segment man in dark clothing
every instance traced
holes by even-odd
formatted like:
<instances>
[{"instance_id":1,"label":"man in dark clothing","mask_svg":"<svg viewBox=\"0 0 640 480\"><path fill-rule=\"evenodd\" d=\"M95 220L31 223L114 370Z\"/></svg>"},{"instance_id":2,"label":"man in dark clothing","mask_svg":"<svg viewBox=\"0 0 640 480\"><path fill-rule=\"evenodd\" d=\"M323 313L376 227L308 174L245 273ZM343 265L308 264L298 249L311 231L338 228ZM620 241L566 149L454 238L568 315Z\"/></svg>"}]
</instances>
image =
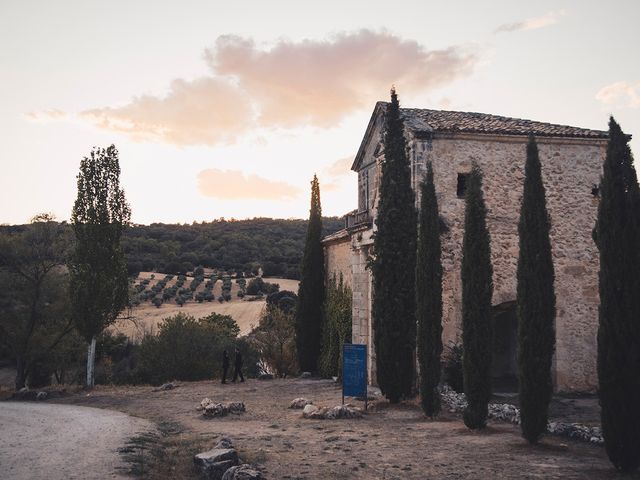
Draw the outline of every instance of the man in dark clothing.
<instances>
[{"instance_id":1,"label":"man in dark clothing","mask_svg":"<svg viewBox=\"0 0 640 480\"><path fill-rule=\"evenodd\" d=\"M226 349L223 352L223 360L222 358L223 367L222 384L227 384L226 379L229 367L230 361L228 353Z\"/></svg>"},{"instance_id":2,"label":"man in dark clothing","mask_svg":"<svg viewBox=\"0 0 640 480\"><path fill-rule=\"evenodd\" d=\"M242 368L242 356L238 348L236 346L235 351L235 367L234 371L233 382L235 383L238 376L239 374L240 378L240 382L244 382L244 378L241 370Z\"/></svg>"}]
</instances>

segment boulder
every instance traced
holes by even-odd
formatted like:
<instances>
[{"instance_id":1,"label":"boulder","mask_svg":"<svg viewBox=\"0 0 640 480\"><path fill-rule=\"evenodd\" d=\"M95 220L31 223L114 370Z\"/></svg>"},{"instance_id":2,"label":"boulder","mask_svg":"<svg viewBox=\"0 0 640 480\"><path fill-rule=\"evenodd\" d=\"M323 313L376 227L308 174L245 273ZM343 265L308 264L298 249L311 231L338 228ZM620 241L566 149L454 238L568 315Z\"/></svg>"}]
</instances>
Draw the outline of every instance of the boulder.
<instances>
[{"instance_id":1,"label":"boulder","mask_svg":"<svg viewBox=\"0 0 640 480\"><path fill-rule=\"evenodd\" d=\"M303 412L303 417L310 419L326 419L331 420L347 418L362 418L362 410L359 408L348 404L335 406L330 408L326 407L319 407L311 404L304 407Z\"/></svg>"},{"instance_id":2,"label":"boulder","mask_svg":"<svg viewBox=\"0 0 640 480\"><path fill-rule=\"evenodd\" d=\"M238 462L238 456L236 450L232 448L214 448L214 449L204 452L195 455L194 459L194 463L199 466L205 466L213 464L218 462L230 460Z\"/></svg>"},{"instance_id":3,"label":"boulder","mask_svg":"<svg viewBox=\"0 0 640 480\"><path fill-rule=\"evenodd\" d=\"M312 404L307 404L307 405L303 407L303 415L306 419L307 418L312 414L318 411L319 409L320 408Z\"/></svg>"},{"instance_id":4,"label":"boulder","mask_svg":"<svg viewBox=\"0 0 640 480\"><path fill-rule=\"evenodd\" d=\"M204 398L196 409L203 412L203 416L210 418L224 416L230 413L240 413L246 411L246 408L243 402L215 403L210 398Z\"/></svg>"},{"instance_id":5,"label":"boulder","mask_svg":"<svg viewBox=\"0 0 640 480\"><path fill-rule=\"evenodd\" d=\"M264 478L259 471L247 464L243 464L241 465L232 467L227 470L221 480L261 480Z\"/></svg>"},{"instance_id":6,"label":"boulder","mask_svg":"<svg viewBox=\"0 0 640 480\"><path fill-rule=\"evenodd\" d=\"M303 397L301 397L294 399L290 404L289 409L303 409L304 407L313 403L312 401L307 399Z\"/></svg>"}]
</instances>

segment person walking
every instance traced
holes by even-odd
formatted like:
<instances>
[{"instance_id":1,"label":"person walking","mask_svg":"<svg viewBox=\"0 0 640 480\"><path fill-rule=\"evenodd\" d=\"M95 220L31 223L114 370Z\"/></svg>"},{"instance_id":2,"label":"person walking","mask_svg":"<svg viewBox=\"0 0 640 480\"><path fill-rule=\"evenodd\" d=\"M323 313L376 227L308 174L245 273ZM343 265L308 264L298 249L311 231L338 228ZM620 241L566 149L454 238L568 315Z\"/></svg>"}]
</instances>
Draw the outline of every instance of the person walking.
<instances>
[{"instance_id":1,"label":"person walking","mask_svg":"<svg viewBox=\"0 0 640 480\"><path fill-rule=\"evenodd\" d=\"M223 352L222 364L223 370L222 380L221 384L227 384L226 379L228 371L230 364L230 359L227 351L226 348Z\"/></svg>"},{"instance_id":2,"label":"person walking","mask_svg":"<svg viewBox=\"0 0 640 480\"><path fill-rule=\"evenodd\" d=\"M236 346L235 351L235 367L234 371L233 382L235 383L238 376L240 377L240 381L244 383L244 378L242 372L242 362L243 364L242 356L239 349Z\"/></svg>"}]
</instances>

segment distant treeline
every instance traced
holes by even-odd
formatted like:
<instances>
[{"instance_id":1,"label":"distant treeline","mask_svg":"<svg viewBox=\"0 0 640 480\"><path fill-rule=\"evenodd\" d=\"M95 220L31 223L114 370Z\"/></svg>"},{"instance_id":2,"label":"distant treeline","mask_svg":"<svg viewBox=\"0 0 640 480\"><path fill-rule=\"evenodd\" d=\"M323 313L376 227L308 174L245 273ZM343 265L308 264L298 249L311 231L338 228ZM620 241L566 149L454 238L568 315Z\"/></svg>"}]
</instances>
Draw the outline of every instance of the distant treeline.
<instances>
[{"instance_id":1,"label":"distant treeline","mask_svg":"<svg viewBox=\"0 0 640 480\"><path fill-rule=\"evenodd\" d=\"M121 244L127 257L129 274L134 275L141 271L156 271L164 273L179 274L192 271L198 266L223 270L257 273L261 267L264 275L298 279L308 220L287 219L255 218L246 220L218 220L188 225L155 223L148 225L134 225L126 230ZM344 227L343 219L337 217L324 217L323 222L323 234L328 235ZM4 231L12 231L24 229L23 225L0 227Z\"/></svg>"}]
</instances>

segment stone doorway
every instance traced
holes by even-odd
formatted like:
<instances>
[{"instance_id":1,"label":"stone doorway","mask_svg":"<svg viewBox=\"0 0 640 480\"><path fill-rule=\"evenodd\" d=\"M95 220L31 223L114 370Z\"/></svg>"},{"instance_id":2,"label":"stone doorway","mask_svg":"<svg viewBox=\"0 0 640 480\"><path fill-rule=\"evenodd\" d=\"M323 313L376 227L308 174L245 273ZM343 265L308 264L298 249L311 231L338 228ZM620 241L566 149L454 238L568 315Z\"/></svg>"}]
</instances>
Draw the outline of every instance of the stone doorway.
<instances>
[{"instance_id":1,"label":"stone doorway","mask_svg":"<svg viewBox=\"0 0 640 480\"><path fill-rule=\"evenodd\" d=\"M492 307L492 312L493 328L492 369L491 373L493 386L493 390L499 392L517 392L517 325L516 302L511 300Z\"/></svg>"}]
</instances>

